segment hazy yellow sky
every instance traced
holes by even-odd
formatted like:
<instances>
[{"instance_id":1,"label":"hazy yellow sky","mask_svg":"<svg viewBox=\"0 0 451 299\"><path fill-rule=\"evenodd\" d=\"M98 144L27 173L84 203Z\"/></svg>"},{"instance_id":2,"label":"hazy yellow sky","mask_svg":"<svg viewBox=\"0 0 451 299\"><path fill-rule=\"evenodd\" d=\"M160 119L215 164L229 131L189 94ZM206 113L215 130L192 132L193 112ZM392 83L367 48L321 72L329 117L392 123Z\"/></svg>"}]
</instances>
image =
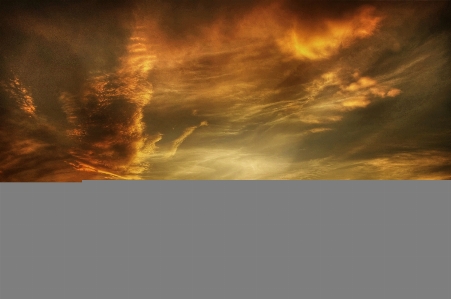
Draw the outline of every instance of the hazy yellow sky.
<instances>
[{"instance_id":1,"label":"hazy yellow sky","mask_svg":"<svg viewBox=\"0 0 451 299\"><path fill-rule=\"evenodd\" d=\"M378 1L374 2L268 1L155 1L151 0L83 1L72 5L70 1L20 1L5 6L0 22L0 181L78 181L92 179L154 179L158 180L201 179L229 180L268 179L313 180L336 179L451 179L451 139L450 2Z\"/></svg>"}]
</instances>

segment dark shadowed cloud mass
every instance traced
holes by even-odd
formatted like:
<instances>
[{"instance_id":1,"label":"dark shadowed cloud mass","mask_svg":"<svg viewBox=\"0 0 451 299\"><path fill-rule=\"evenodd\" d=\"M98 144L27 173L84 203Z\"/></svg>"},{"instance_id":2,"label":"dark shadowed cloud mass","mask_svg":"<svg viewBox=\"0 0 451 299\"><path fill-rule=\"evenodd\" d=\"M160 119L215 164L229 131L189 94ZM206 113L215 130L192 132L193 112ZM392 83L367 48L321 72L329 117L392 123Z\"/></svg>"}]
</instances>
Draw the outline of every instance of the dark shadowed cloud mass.
<instances>
[{"instance_id":1,"label":"dark shadowed cloud mass","mask_svg":"<svg viewBox=\"0 0 451 299\"><path fill-rule=\"evenodd\" d=\"M76 181L96 179L288 179L292 180L307 179L451 179L451 50L450 3L443 1L339 1L331 2L278 0L220 1L94 0L74 2L61 0L35 1L5 1L0 19L0 181Z\"/></svg>"}]
</instances>

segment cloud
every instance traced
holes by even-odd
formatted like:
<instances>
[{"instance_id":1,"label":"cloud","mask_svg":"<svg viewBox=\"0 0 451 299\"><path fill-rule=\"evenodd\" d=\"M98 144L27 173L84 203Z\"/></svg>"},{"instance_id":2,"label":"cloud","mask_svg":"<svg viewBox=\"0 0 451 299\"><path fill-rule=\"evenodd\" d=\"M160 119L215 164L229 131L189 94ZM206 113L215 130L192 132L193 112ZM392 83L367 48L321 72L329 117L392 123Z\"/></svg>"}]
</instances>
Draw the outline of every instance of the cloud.
<instances>
[{"instance_id":1,"label":"cloud","mask_svg":"<svg viewBox=\"0 0 451 299\"><path fill-rule=\"evenodd\" d=\"M352 15L337 19L324 19L312 34L311 27L301 21L294 24L294 28L290 30L286 37L280 38L279 43L283 50L290 52L300 58L317 60L327 58L337 52L340 48L347 47L358 39L369 37L373 34L382 18L382 17L374 15L375 8L370 6L364 6Z\"/></svg>"},{"instance_id":2,"label":"cloud","mask_svg":"<svg viewBox=\"0 0 451 299\"><path fill-rule=\"evenodd\" d=\"M35 106L33 97L28 87L15 74L10 72L5 80L0 81L0 100L3 107L5 107L2 114L0 136L0 179L3 181L33 181L37 180L44 175L56 175L53 166L57 164L60 169L64 167L64 163L60 160L68 156L64 151L64 143L65 139L60 135L57 129L46 121L46 119L36 113L38 107ZM54 145L57 140L61 141L62 145Z\"/></svg>"},{"instance_id":3,"label":"cloud","mask_svg":"<svg viewBox=\"0 0 451 299\"><path fill-rule=\"evenodd\" d=\"M187 2L138 0L69 4L57 1L45 1L32 6L10 6L8 15L0 17L0 123L4 129L0 131L0 175L2 180L17 181L103 179L211 179L436 178L449 177L448 158L451 147L448 136L451 131L449 95L449 30L441 4L374 2L369 6L361 2L332 2L328 4L296 1L215 1L198 0Z\"/></svg>"},{"instance_id":4,"label":"cloud","mask_svg":"<svg viewBox=\"0 0 451 299\"><path fill-rule=\"evenodd\" d=\"M291 180L295 179L314 180L318 179L323 180L444 180L448 179L451 168L451 160L448 152L425 151L416 153L402 153L391 155L383 156L375 158L349 161L345 160L337 160L333 158L312 159L298 164L294 163L291 166L280 178Z\"/></svg>"},{"instance_id":5,"label":"cloud","mask_svg":"<svg viewBox=\"0 0 451 299\"><path fill-rule=\"evenodd\" d=\"M401 90L399 89L394 88L390 89L387 93L387 96L392 97L394 97L400 94L401 92Z\"/></svg>"},{"instance_id":6,"label":"cloud","mask_svg":"<svg viewBox=\"0 0 451 299\"><path fill-rule=\"evenodd\" d=\"M145 40L137 34L132 36L127 47L128 51L120 60L121 64L117 71L109 74L95 76L87 80L85 87L80 97L72 96L63 93L60 98L63 103L63 108L69 120L74 126L68 134L77 140L77 145L72 149L71 154L81 161L76 165L83 165L82 170L95 169L106 174L113 173L117 176L122 177L131 176L138 177L139 173L132 173L131 168L136 161L134 159L139 151L152 149L156 141L152 139L149 143L144 134L143 111L144 107L149 104L152 94L152 86L147 80L147 74L152 69L154 58L147 50L144 44Z\"/></svg>"},{"instance_id":7,"label":"cloud","mask_svg":"<svg viewBox=\"0 0 451 299\"><path fill-rule=\"evenodd\" d=\"M166 153L166 157L173 157L176 153L178 148L186 138L192 134L197 128L208 125L208 122L206 121L202 121L198 126L194 126L186 128L183 132L181 136L180 136L172 142L172 144L171 148L167 154Z\"/></svg>"},{"instance_id":8,"label":"cloud","mask_svg":"<svg viewBox=\"0 0 451 299\"><path fill-rule=\"evenodd\" d=\"M10 79L8 83L2 83L2 86L7 93L15 100L20 109L24 112L30 117L34 117L36 108L34 101L28 90L24 87L22 85L19 78L15 77Z\"/></svg>"},{"instance_id":9,"label":"cloud","mask_svg":"<svg viewBox=\"0 0 451 299\"><path fill-rule=\"evenodd\" d=\"M367 98L363 97L356 97L358 98L354 98L348 99L342 102L342 105L346 108L363 108L367 106L371 103Z\"/></svg>"},{"instance_id":10,"label":"cloud","mask_svg":"<svg viewBox=\"0 0 451 299\"><path fill-rule=\"evenodd\" d=\"M367 77L361 77L357 82L353 83L352 83L348 86L345 89L349 91L356 91L360 89L365 88L372 86L374 86L377 82L371 78Z\"/></svg>"},{"instance_id":11,"label":"cloud","mask_svg":"<svg viewBox=\"0 0 451 299\"><path fill-rule=\"evenodd\" d=\"M127 51L117 59L117 67L113 67L111 72L105 72L104 66L97 69L93 67L90 73L79 86L78 90L64 90L56 97L52 95L48 101L54 99L66 117L66 123L61 123L60 117L54 118L55 114L50 114L51 118L47 118L45 105L42 105L44 109L36 109L35 101L28 90L23 85L17 76L12 76L2 84L7 98L17 101L16 102L21 110L34 118L28 123L16 121L11 113L9 121L16 130L26 132L26 126L40 129L43 133L53 139L40 141L41 136L34 137L27 133L23 137L24 141L11 139L6 141L10 146L20 148L22 144L39 144L39 150L32 152L37 161L46 158L46 148L55 148L62 154L59 158L57 153L54 158L59 160L58 167L72 170L86 176L86 171L118 178L139 178L139 173L147 169L138 154L141 150L146 151L153 148L156 141L144 135L143 108L149 103L152 93L152 87L146 76L153 66L154 57L145 50L138 29L123 49ZM17 174L17 163L23 163L30 152L23 149L11 163L6 164L3 174L7 175L15 166ZM40 97L40 91L46 91L46 86L37 86L31 76L24 74L24 78L31 82L31 86ZM61 132L53 132L54 121L59 119ZM43 29L44 33L53 32L49 28ZM59 38L57 36L46 36L50 39ZM80 48L74 47L75 52L80 52ZM68 39L62 40L72 45ZM65 27L58 32L64 33Z\"/></svg>"}]
</instances>

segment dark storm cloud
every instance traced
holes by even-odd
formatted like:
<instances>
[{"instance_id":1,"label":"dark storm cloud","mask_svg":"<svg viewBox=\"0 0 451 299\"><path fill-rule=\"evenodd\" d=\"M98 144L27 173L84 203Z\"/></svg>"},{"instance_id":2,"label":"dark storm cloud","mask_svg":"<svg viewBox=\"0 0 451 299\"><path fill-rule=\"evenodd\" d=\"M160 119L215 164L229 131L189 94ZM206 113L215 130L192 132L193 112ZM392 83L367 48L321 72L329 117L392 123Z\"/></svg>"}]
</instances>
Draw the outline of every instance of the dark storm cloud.
<instances>
[{"instance_id":1,"label":"dark storm cloud","mask_svg":"<svg viewBox=\"0 0 451 299\"><path fill-rule=\"evenodd\" d=\"M139 104L130 102L126 95L106 105L100 103L102 95L94 93L85 98L85 94L91 87L93 74L103 74L107 72L113 72L121 66L120 57L127 52L128 41L132 34L132 3L121 1L84 1L75 4L67 1L17 1L6 6L10 14L2 15L1 22L2 38L1 56L2 83L7 85L16 80L21 84L14 88L27 90L27 95L19 94L12 88L3 88L1 103L4 128L10 128L14 134L2 134L2 144L6 145L2 150L2 175L5 180L38 180L44 177L52 181L52 173L55 178L74 180L82 179L74 173L73 165L78 165L77 159L91 150L90 144L107 143L110 139L119 137L119 131L127 130L127 126L133 126ZM110 152L94 153L95 160L105 164L104 155L108 155L112 162L106 163L105 168L126 163L135 153L133 139L121 142L111 142ZM31 99L35 115L29 119L16 102L25 101L25 96ZM117 81L124 78L109 81L111 91L118 89ZM60 98L65 95L70 95L72 103L62 103ZM83 138L69 134L74 130L84 133ZM92 178L93 174L83 173L84 178ZM65 170L66 174L61 174L60 170ZM46 171L35 172L40 168Z\"/></svg>"},{"instance_id":2,"label":"dark storm cloud","mask_svg":"<svg viewBox=\"0 0 451 299\"><path fill-rule=\"evenodd\" d=\"M67 169L62 161L69 157L61 142L61 137L56 129L50 125L43 119L36 115L33 98L17 78L13 78L8 80L3 80L0 89L0 99L5 108L1 121L0 142L0 178L4 181L33 181L49 175L55 175L55 171L63 169Z\"/></svg>"}]
</instances>

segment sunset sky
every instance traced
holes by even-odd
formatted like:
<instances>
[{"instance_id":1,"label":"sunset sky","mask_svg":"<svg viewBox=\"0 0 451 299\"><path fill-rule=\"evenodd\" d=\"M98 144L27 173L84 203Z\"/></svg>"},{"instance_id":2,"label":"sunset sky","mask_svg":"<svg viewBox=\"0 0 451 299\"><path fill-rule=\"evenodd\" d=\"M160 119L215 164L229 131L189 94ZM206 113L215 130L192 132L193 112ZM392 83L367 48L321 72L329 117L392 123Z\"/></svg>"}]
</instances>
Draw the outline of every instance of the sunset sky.
<instances>
[{"instance_id":1,"label":"sunset sky","mask_svg":"<svg viewBox=\"0 0 451 299\"><path fill-rule=\"evenodd\" d=\"M177 1L136 0L94 1L31 1L17 0L3 6L0 16L0 182L69 181L119 179L144 180L374 180L395 180L451 179L451 11L449 2L418 1L332 2L311 1L203 0Z\"/></svg>"}]
</instances>

